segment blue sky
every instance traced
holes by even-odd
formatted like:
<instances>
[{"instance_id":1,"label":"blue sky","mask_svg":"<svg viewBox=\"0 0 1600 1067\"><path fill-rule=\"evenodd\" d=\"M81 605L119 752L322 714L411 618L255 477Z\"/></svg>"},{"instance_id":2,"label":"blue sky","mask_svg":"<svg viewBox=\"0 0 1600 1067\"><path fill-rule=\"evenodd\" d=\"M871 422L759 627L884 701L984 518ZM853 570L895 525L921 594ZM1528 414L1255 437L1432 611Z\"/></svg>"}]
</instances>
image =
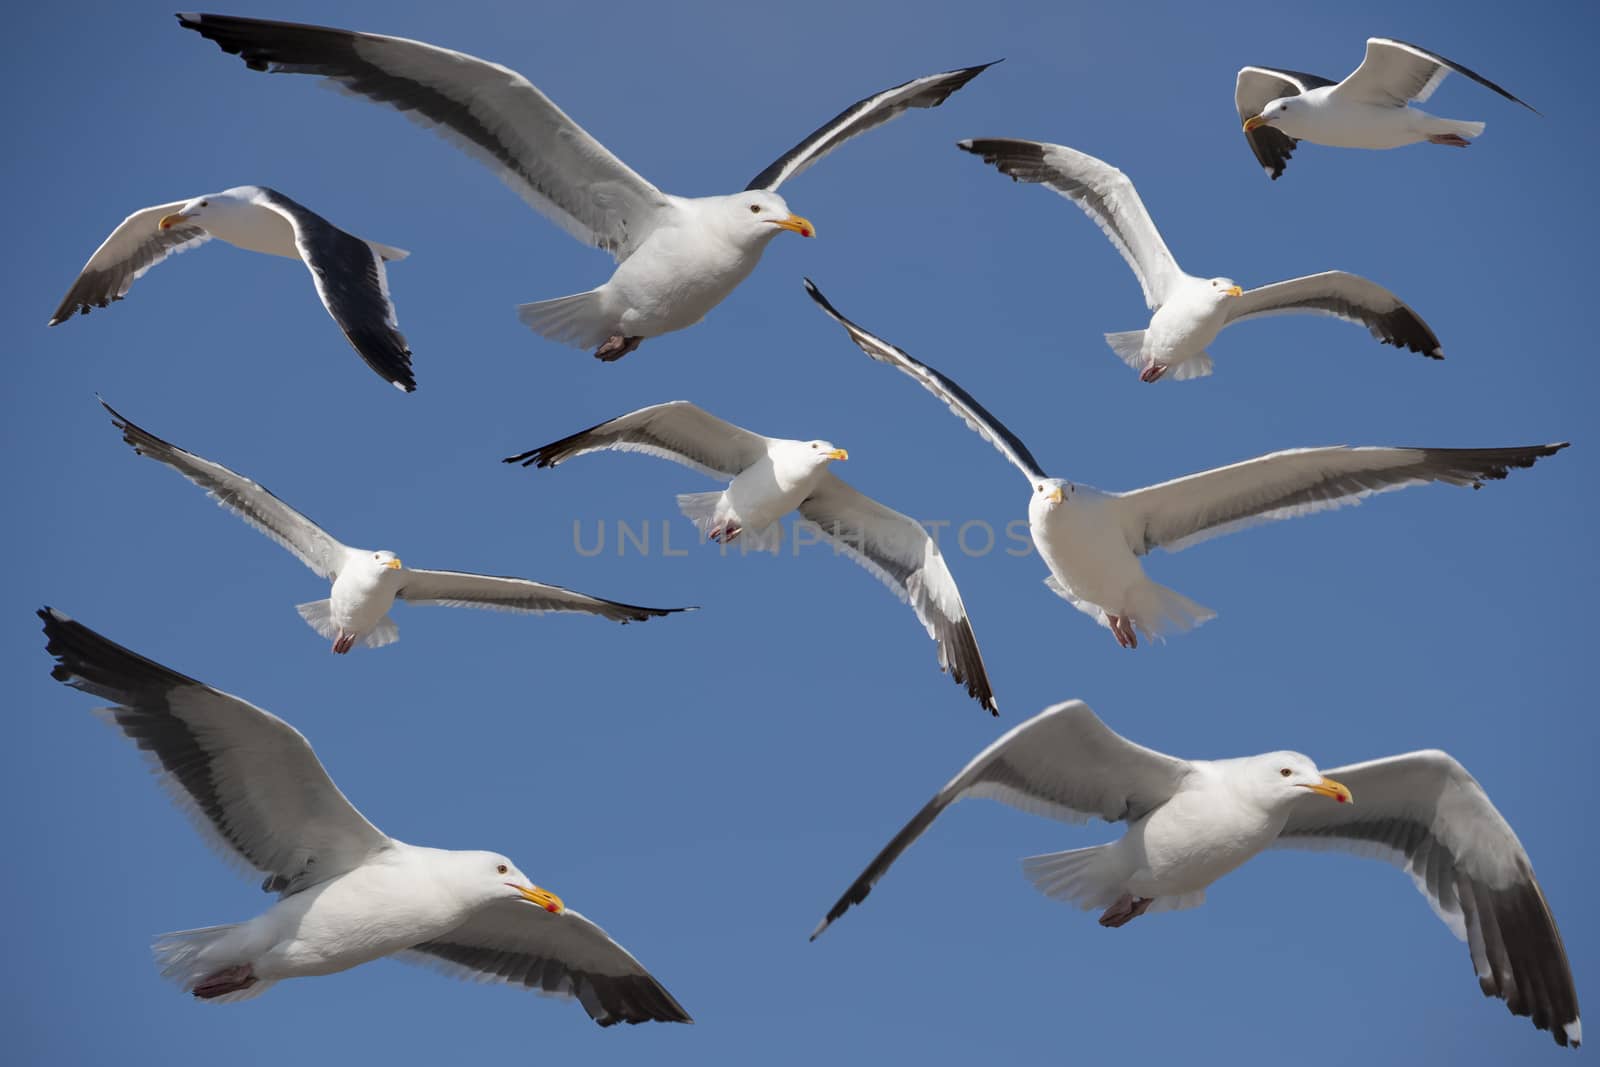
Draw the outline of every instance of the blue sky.
<instances>
[{"instance_id":1,"label":"blue sky","mask_svg":"<svg viewBox=\"0 0 1600 1067\"><path fill-rule=\"evenodd\" d=\"M845 148L782 190L820 237L775 240L755 275L703 323L607 366L527 332L513 306L598 285L611 264L528 209L484 168L390 112L293 77L253 74L150 3L29 8L6 43L12 151L3 158L13 269L0 297L6 333L4 550L14 569L0 602L0 662L18 735L0 752L0 800L11 813L9 1045L28 1062L160 1064L502 1059L664 1064L1158 1060L1216 1064L1331 1056L1348 1063L1555 1063L1554 1044L1477 993L1467 953L1396 870L1343 856L1273 852L1214 886L1206 907L1108 930L1028 888L1018 857L1109 840L1118 827L1064 827L981 801L952 809L858 908L812 945L805 934L866 861L948 776L1001 731L1058 699L1084 697L1115 730L1166 752L1208 758L1295 747L1327 766L1423 747L1447 748L1477 776L1526 844L1561 927L1582 998L1595 978L1593 799L1594 490L1592 296L1596 125L1569 91L1591 58L1595 14L1579 5L1023 5L599 5L283 3L239 12L419 37L518 68L636 170L676 194L729 193L847 102L911 76L1006 57L938 111L915 113ZM1027 487L999 457L906 379L866 360L801 292L806 274L848 315L953 376L1017 431L1054 474L1124 490L1281 448L1334 443L1478 446L1574 440L1573 449L1479 493L1430 486L1150 559L1151 575L1220 613L1196 633L1130 653L1045 589L1039 559L948 550L1002 705L997 723L939 674L921 627L864 572L820 548L769 558L697 548L672 496L715 487L697 474L641 456L590 456L549 473L510 469L497 460L642 405L683 397L761 433L831 439L851 452L842 476L921 519L1004 525L1025 515ZM604 926L659 976L699 1023L599 1030L577 1008L383 961L232 1007L201 1006L158 979L146 947L157 932L248 918L269 901L205 849L87 698L51 682L32 610L47 602L152 658L273 710L306 732L336 780L377 826L415 844L496 849ZM1108 159L1133 176L1182 265L1251 285L1341 267L1398 291L1443 338L1445 363L1396 352L1332 320L1276 319L1231 329L1211 347L1219 371L1203 382L1142 386L1100 339L1147 321L1136 283L1101 235L1065 200L1008 181L952 145L971 135L1055 140ZM704 610L640 626L400 607L398 646L336 658L292 610L327 588L292 558L119 441L94 393L156 433L254 477L352 544L395 549L409 564L524 575L623 600ZM156 268L120 304L48 331L43 325L85 258L128 211L243 183L272 185L355 233L413 251L389 276L421 387L409 398L384 385L347 349L298 265L213 244ZM1474 67L1543 110L1543 119L1452 77L1429 110L1489 124L1475 146L1367 153L1302 146L1281 182L1266 181L1237 130L1232 78L1248 62L1343 76L1373 33L1413 40ZM651 524L652 552L578 552L573 523Z\"/></svg>"}]
</instances>

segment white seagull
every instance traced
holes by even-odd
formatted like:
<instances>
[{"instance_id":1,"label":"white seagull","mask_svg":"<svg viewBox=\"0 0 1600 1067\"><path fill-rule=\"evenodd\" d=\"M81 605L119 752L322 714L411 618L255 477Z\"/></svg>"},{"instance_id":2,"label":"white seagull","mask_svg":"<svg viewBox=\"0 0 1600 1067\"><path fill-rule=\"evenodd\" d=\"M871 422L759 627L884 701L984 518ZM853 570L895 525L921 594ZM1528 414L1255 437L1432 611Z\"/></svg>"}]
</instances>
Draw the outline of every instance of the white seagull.
<instances>
[{"instance_id":1,"label":"white seagull","mask_svg":"<svg viewBox=\"0 0 1600 1067\"><path fill-rule=\"evenodd\" d=\"M321 301L357 353L381 377L406 393L417 387L411 368L411 351L397 326L396 315L388 290L384 262L403 259L410 253L356 237L275 190L259 186L243 186L175 202L147 207L128 216L91 256L47 325L53 326L124 297L135 280L171 255L197 247L213 237L243 249L300 260L308 267Z\"/></svg>"},{"instance_id":2,"label":"white seagull","mask_svg":"<svg viewBox=\"0 0 1600 1067\"><path fill-rule=\"evenodd\" d=\"M1464 148L1486 129L1483 122L1442 119L1410 105L1427 101L1451 70L1461 74L1538 114L1536 109L1474 71L1416 45L1389 38L1369 38L1362 64L1340 83L1302 72L1252 66L1243 67L1237 75L1235 100L1247 142L1270 179L1279 178L1299 140L1335 147L1386 149L1423 142Z\"/></svg>"},{"instance_id":3,"label":"white seagull","mask_svg":"<svg viewBox=\"0 0 1600 1067\"><path fill-rule=\"evenodd\" d=\"M1155 382L1170 370L1175 381L1211 375L1214 366L1206 348L1223 328L1235 322L1270 315L1305 313L1327 315L1366 326L1375 339L1437 359L1444 358L1437 337L1415 312L1390 291L1363 277L1341 271L1330 271L1245 290L1228 277L1200 278L1187 274L1177 265L1133 185L1123 172L1096 158L1061 145L1010 139L963 140L957 144L1016 180L1043 184L1079 206L1103 231L1134 272L1153 315L1147 329L1105 334L1111 349L1146 382Z\"/></svg>"},{"instance_id":4,"label":"white seagull","mask_svg":"<svg viewBox=\"0 0 1600 1067\"><path fill-rule=\"evenodd\" d=\"M782 230L813 236L812 223L792 213L776 189L847 140L914 108L934 108L992 63L918 78L852 104L760 173L741 194L687 198L664 193L619 160L520 74L496 63L413 40L321 27L208 14L179 14L180 23L240 57L254 70L321 75L349 92L396 108L416 123L434 129L491 168L522 198L577 238L611 253L619 264L609 281L594 290L519 307L520 319L549 340L594 350L600 360L620 359L647 338L694 326L752 272L768 242Z\"/></svg>"},{"instance_id":5,"label":"white seagull","mask_svg":"<svg viewBox=\"0 0 1600 1067\"><path fill-rule=\"evenodd\" d=\"M706 538L728 544L738 539L752 549L776 549L782 538L781 518L794 510L815 525L834 546L873 574L910 606L938 646L940 667L983 706L998 715L995 699L960 593L936 543L918 522L883 505L850 487L828 469L832 462L849 458L846 451L822 440L803 441L764 437L723 420L686 401L675 401L639 409L544 446L507 458L503 462L546 468L587 453L608 450L640 452L676 462L714 478L732 479L725 490L678 495L679 507Z\"/></svg>"},{"instance_id":6,"label":"white seagull","mask_svg":"<svg viewBox=\"0 0 1600 1067\"><path fill-rule=\"evenodd\" d=\"M988 797L1030 813L1081 824L1094 817L1128 824L1123 838L1108 844L1024 859L1024 874L1044 895L1087 909L1104 909L1099 925L1118 928L1141 914L1198 907L1210 885L1269 847L1339 850L1387 861L1407 872L1454 935L1467 942L1481 989L1551 1033L1558 1044L1577 1046L1582 1039L1576 992L1560 935L1524 848L1477 781L1451 755L1432 749L1321 771L1308 757L1291 751L1220 760L1183 760L1139 746L1114 733L1080 700L1050 708L1005 733L944 786L878 854L811 933L813 940L848 908L861 902L900 855L952 804L967 797Z\"/></svg>"},{"instance_id":7,"label":"white seagull","mask_svg":"<svg viewBox=\"0 0 1600 1067\"><path fill-rule=\"evenodd\" d=\"M40 610L56 680L115 703L100 713L146 753L169 793L218 852L264 875L262 890L279 895L277 903L251 921L162 934L152 947L162 974L200 999L231 1002L256 996L283 979L332 974L388 955L479 981L499 980L563 998L575 998L600 1026L648 1021L692 1022L690 1016L641 964L602 930L495 852L429 849L389 838L365 819L332 781L304 736L286 722L248 703L131 652L53 609Z\"/></svg>"},{"instance_id":8,"label":"white seagull","mask_svg":"<svg viewBox=\"0 0 1600 1067\"><path fill-rule=\"evenodd\" d=\"M1028 513L1033 542L1050 570L1046 586L1110 630L1121 647L1136 648L1140 632L1148 637L1189 629L1215 616L1215 612L1147 578L1139 558L1158 547L1172 551L1264 521L1291 518L1354 503L1373 494L1434 481L1474 488L1567 447L1567 443L1487 449L1455 449L1333 446L1285 450L1126 493L1107 492L1046 474L1021 440L955 382L842 316L807 279L806 288L815 302L844 329L867 356L906 372L1023 472L1032 487Z\"/></svg>"},{"instance_id":9,"label":"white seagull","mask_svg":"<svg viewBox=\"0 0 1600 1067\"><path fill-rule=\"evenodd\" d=\"M526 613L579 612L626 623L693 609L683 608L659 609L616 602L521 578L406 568L392 551L359 549L345 545L259 484L227 468L170 444L127 420L102 400L114 423L135 452L169 466L287 550L317 574L332 582L330 598L296 605L299 613L313 629L333 642L332 652L346 654L358 643L375 649L399 640L398 627L387 613L397 599L411 603L484 608Z\"/></svg>"}]
</instances>

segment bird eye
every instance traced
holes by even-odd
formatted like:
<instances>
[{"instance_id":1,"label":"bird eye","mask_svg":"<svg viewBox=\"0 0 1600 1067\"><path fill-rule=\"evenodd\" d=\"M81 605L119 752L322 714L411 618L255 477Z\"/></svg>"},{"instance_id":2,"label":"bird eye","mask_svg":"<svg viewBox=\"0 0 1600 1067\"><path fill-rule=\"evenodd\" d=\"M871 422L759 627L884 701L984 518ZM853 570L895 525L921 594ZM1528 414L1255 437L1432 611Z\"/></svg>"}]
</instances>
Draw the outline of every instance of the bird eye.
<instances>
[{"instance_id":1,"label":"bird eye","mask_svg":"<svg viewBox=\"0 0 1600 1067\"><path fill-rule=\"evenodd\" d=\"M1290 777L1293 772L1288 768L1282 768L1280 771L1280 775L1285 778Z\"/></svg>"},{"instance_id":2,"label":"bird eye","mask_svg":"<svg viewBox=\"0 0 1600 1067\"><path fill-rule=\"evenodd\" d=\"M753 213L759 213L761 209L758 204L749 204L749 210Z\"/></svg>"},{"instance_id":3,"label":"bird eye","mask_svg":"<svg viewBox=\"0 0 1600 1067\"><path fill-rule=\"evenodd\" d=\"M508 872L508 866L505 864L499 864L497 867L497 873L501 875L506 875Z\"/></svg>"}]
</instances>

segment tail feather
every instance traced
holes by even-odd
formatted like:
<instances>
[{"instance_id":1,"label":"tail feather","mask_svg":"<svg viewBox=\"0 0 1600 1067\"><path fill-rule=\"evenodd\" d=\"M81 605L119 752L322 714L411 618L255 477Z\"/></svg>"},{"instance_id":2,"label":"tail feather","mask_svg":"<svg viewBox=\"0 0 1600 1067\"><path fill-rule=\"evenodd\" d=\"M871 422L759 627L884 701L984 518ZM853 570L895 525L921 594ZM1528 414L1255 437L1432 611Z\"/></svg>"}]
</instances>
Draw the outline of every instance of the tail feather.
<instances>
[{"instance_id":1,"label":"tail feather","mask_svg":"<svg viewBox=\"0 0 1600 1067\"><path fill-rule=\"evenodd\" d=\"M327 599L298 604L296 609L301 616L319 635L331 641L338 637L339 627L332 621L331 601Z\"/></svg>"},{"instance_id":2,"label":"tail feather","mask_svg":"<svg viewBox=\"0 0 1600 1067\"><path fill-rule=\"evenodd\" d=\"M1455 134L1470 140L1480 136L1486 128L1485 122L1442 119L1436 119L1429 127L1430 134Z\"/></svg>"},{"instance_id":3,"label":"tail feather","mask_svg":"<svg viewBox=\"0 0 1600 1067\"><path fill-rule=\"evenodd\" d=\"M731 516L723 506L724 491L710 491L701 493L679 494L677 500L681 513L695 524L702 541L710 540L712 531L723 524ZM744 553L755 551L777 552L782 545L783 529L781 522L775 522L759 529L741 527L732 542L723 541L725 549L735 545Z\"/></svg>"},{"instance_id":4,"label":"tail feather","mask_svg":"<svg viewBox=\"0 0 1600 1067\"><path fill-rule=\"evenodd\" d=\"M1167 633L1186 632L1214 617L1217 613L1168 588L1147 579L1143 585L1132 592L1129 613L1138 629L1148 637L1164 637Z\"/></svg>"},{"instance_id":5,"label":"tail feather","mask_svg":"<svg viewBox=\"0 0 1600 1067\"><path fill-rule=\"evenodd\" d=\"M399 627L387 613L362 640L363 646L371 648L379 648L395 642L399 639Z\"/></svg>"},{"instance_id":6,"label":"tail feather","mask_svg":"<svg viewBox=\"0 0 1600 1067\"><path fill-rule=\"evenodd\" d=\"M230 958L226 947L222 943L237 932L243 924L228 924L166 933L158 936L152 945L152 951L162 977L177 984L186 991L191 991L208 977L225 968L239 964L239 960ZM275 983L270 980L257 980L246 988L208 999L217 1003L236 1002L258 996Z\"/></svg>"},{"instance_id":7,"label":"tail feather","mask_svg":"<svg viewBox=\"0 0 1600 1067\"><path fill-rule=\"evenodd\" d=\"M398 261L406 258L410 255L409 251L381 244L377 242L367 242L384 261Z\"/></svg>"},{"instance_id":8,"label":"tail feather","mask_svg":"<svg viewBox=\"0 0 1600 1067\"><path fill-rule=\"evenodd\" d=\"M544 301L519 305L518 316L523 323L548 340L581 348L596 348L619 331L619 327L606 305L603 288Z\"/></svg>"},{"instance_id":9,"label":"tail feather","mask_svg":"<svg viewBox=\"0 0 1600 1067\"><path fill-rule=\"evenodd\" d=\"M1209 376L1213 373L1213 361L1207 352L1203 351L1185 359L1171 368L1170 375L1175 381L1182 381Z\"/></svg>"},{"instance_id":10,"label":"tail feather","mask_svg":"<svg viewBox=\"0 0 1600 1067\"><path fill-rule=\"evenodd\" d=\"M1126 364L1136 370L1142 370L1145 362L1143 355L1144 330L1138 330L1105 334L1105 339L1116 355Z\"/></svg>"},{"instance_id":11,"label":"tail feather","mask_svg":"<svg viewBox=\"0 0 1600 1067\"><path fill-rule=\"evenodd\" d=\"M1024 876L1042 893L1052 899L1072 904L1084 910L1111 907L1123 893L1126 876L1112 851L1113 845L1108 844L1088 848L1031 856L1022 861Z\"/></svg>"}]
</instances>

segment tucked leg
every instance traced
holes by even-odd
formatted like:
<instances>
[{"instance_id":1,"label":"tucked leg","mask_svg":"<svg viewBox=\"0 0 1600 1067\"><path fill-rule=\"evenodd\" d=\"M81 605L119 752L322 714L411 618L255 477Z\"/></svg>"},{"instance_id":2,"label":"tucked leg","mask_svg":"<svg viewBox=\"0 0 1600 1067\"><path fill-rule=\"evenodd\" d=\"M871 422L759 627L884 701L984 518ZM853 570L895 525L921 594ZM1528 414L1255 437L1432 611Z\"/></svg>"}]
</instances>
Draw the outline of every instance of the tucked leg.
<instances>
[{"instance_id":1,"label":"tucked leg","mask_svg":"<svg viewBox=\"0 0 1600 1067\"><path fill-rule=\"evenodd\" d=\"M211 999L250 988L257 982L251 965L247 963L224 969L208 976L193 987L192 992L195 997L203 999Z\"/></svg>"},{"instance_id":2,"label":"tucked leg","mask_svg":"<svg viewBox=\"0 0 1600 1067\"><path fill-rule=\"evenodd\" d=\"M1115 638L1121 648L1137 648L1138 644L1137 633L1129 616L1116 615L1107 613L1107 620Z\"/></svg>"},{"instance_id":3,"label":"tucked leg","mask_svg":"<svg viewBox=\"0 0 1600 1067\"><path fill-rule=\"evenodd\" d=\"M613 335L598 347L594 354L595 358L604 361L614 361L621 358L637 348L644 338L636 336Z\"/></svg>"},{"instance_id":4,"label":"tucked leg","mask_svg":"<svg viewBox=\"0 0 1600 1067\"><path fill-rule=\"evenodd\" d=\"M1428 137L1428 141L1434 144L1457 147L1468 147L1471 142L1457 134L1439 134Z\"/></svg>"},{"instance_id":5,"label":"tucked leg","mask_svg":"<svg viewBox=\"0 0 1600 1067\"><path fill-rule=\"evenodd\" d=\"M353 647L357 639L357 635L341 629L332 647L332 651L336 654L347 654Z\"/></svg>"},{"instance_id":6,"label":"tucked leg","mask_svg":"<svg viewBox=\"0 0 1600 1067\"><path fill-rule=\"evenodd\" d=\"M1117 928L1145 913L1153 901L1153 898L1140 898L1125 893L1099 917L1099 925L1110 928Z\"/></svg>"},{"instance_id":7,"label":"tucked leg","mask_svg":"<svg viewBox=\"0 0 1600 1067\"><path fill-rule=\"evenodd\" d=\"M707 536L712 540L724 544L730 544L742 533L742 528L736 520L729 519L712 527Z\"/></svg>"},{"instance_id":8,"label":"tucked leg","mask_svg":"<svg viewBox=\"0 0 1600 1067\"><path fill-rule=\"evenodd\" d=\"M1161 378L1165 373L1168 367L1153 361L1143 369L1140 375L1140 380L1147 383L1154 382Z\"/></svg>"}]
</instances>

